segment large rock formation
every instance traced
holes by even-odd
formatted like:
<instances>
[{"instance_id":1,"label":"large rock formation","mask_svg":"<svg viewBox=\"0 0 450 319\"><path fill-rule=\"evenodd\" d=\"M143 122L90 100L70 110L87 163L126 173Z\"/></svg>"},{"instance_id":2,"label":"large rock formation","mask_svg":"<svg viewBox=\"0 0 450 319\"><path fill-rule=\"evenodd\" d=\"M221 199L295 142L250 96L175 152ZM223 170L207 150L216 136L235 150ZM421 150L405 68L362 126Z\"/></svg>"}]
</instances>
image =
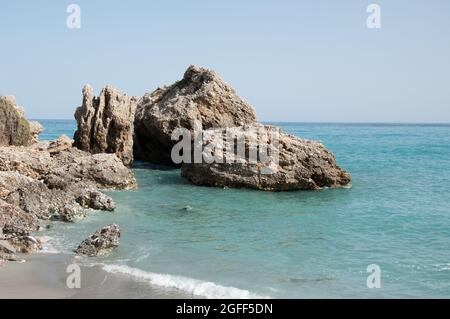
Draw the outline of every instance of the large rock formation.
<instances>
[{"instance_id":1,"label":"large rock formation","mask_svg":"<svg viewBox=\"0 0 450 319\"><path fill-rule=\"evenodd\" d=\"M207 69L191 66L185 73L183 79L168 87L159 88L151 94L146 94L139 102L135 120L135 155L139 159L158 164L174 165L171 159L171 150L175 143L171 138L172 133L176 128L197 129L205 129L241 126L247 124L255 123L256 117L254 109L236 94L234 90L228 85L213 71Z\"/></svg>"},{"instance_id":2,"label":"large rock formation","mask_svg":"<svg viewBox=\"0 0 450 319\"><path fill-rule=\"evenodd\" d=\"M0 198L30 214L44 220L55 219L66 221L73 221L85 216L88 208L109 211L113 210L115 205L111 198L97 191L97 189L131 189L136 187L136 181L131 170L120 161L115 154L91 154L71 147L71 141L66 136L51 142L40 142L28 147L0 147Z\"/></svg>"},{"instance_id":3,"label":"large rock formation","mask_svg":"<svg viewBox=\"0 0 450 319\"><path fill-rule=\"evenodd\" d=\"M339 187L348 185L351 180L350 175L338 166L332 153L326 149L321 143L305 140L282 132L274 127L257 124L238 128L213 130L205 133L203 153L203 158L200 163L184 163L182 167L182 175L194 184L200 185L224 187L243 187L271 191L304 190L312 190L327 187ZM238 141L242 141L241 147L238 146ZM251 158L250 154L259 154ZM227 135L234 138L227 139Z\"/></svg>"},{"instance_id":4,"label":"large rock formation","mask_svg":"<svg viewBox=\"0 0 450 319\"><path fill-rule=\"evenodd\" d=\"M66 148L69 145L61 146L63 142L40 142L28 148L19 147L0 147L0 171L14 171L31 178L44 181L49 187L62 189L65 185L75 184L80 188L86 188L90 187L102 189L132 189L136 187L136 182L133 172L122 163L115 154L91 154L72 147ZM62 151L56 152L57 149L56 144Z\"/></svg>"},{"instance_id":5,"label":"large rock formation","mask_svg":"<svg viewBox=\"0 0 450 319\"><path fill-rule=\"evenodd\" d=\"M6 146L0 146L0 261L23 261L16 253L29 253L43 248L40 239L31 235L39 228L40 220L57 220L69 222L85 217L90 209L97 210L111 211L115 209L115 202L110 198L97 189L133 189L137 186L132 170L126 166L117 155L104 153L92 154L73 147L73 141L66 136L62 136L54 141L37 142L37 135L43 130L38 122L29 123L23 116L23 110L17 107L13 98L0 98L0 142ZM107 87L98 100L94 99L92 103L97 103L97 117L105 120L101 122L93 120L92 134L105 137L106 143L115 144L106 150L121 155L125 162L130 164L132 160L132 139L133 116L136 105L127 106L126 98ZM133 111L125 119L120 117L123 110L126 114L127 107ZM108 133L100 128L103 123ZM130 98L131 105L136 99Z\"/></svg>"},{"instance_id":6,"label":"large rock formation","mask_svg":"<svg viewBox=\"0 0 450 319\"><path fill-rule=\"evenodd\" d=\"M33 127L30 127L30 123L25 119L23 110L16 105L15 98L12 96L0 96L0 146L4 146L15 145L15 146L28 145L32 143L37 133L37 125L33 123Z\"/></svg>"},{"instance_id":7,"label":"large rock formation","mask_svg":"<svg viewBox=\"0 0 450 319\"><path fill-rule=\"evenodd\" d=\"M126 166L131 166L133 162L133 133L134 129L133 125L137 102L136 98L123 94L110 86L106 86L101 92L98 98L93 95L93 91L91 86L87 85L83 88L83 100L82 105L76 110L75 117L79 126L74 137L75 141L74 145L80 149L94 154L101 153L112 153L117 155Z\"/></svg>"},{"instance_id":8,"label":"large rock formation","mask_svg":"<svg viewBox=\"0 0 450 319\"><path fill-rule=\"evenodd\" d=\"M109 253L115 248L119 246L120 242L120 230L118 225L113 224L105 227L97 231L86 239L79 245L75 251L78 255L85 255L90 257L101 256Z\"/></svg>"}]
</instances>

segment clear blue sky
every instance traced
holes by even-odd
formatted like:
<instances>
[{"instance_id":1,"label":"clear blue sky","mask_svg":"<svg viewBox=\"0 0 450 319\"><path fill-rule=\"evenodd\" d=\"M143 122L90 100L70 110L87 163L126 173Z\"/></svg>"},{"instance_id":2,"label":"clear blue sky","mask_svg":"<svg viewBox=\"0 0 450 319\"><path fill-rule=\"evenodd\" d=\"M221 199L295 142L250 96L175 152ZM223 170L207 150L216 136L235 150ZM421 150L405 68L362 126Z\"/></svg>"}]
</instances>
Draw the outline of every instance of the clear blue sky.
<instances>
[{"instance_id":1,"label":"clear blue sky","mask_svg":"<svg viewBox=\"0 0 450 319\"><path fill-rule=\"evenodd\" d=\"M73 118L74 109L81 103L81 90L84 84L91 83L97 94L104 85L111 84L130 94L139 96L162 85L170 84L179 79L190 64L213 68L256 108L260 121L362 122L450 122L450 0L418 1L411 0L379 1L372 0L248 1L212 1L208 0L160 1L108 1L104 0L40 1L1 1L0 20L0 94L12 94L25 107L29 118ZM366 27L366 8L371 2L381 5L382 28L377 31ZM66 7L72 3L80 4L82 11L80 30L66 28Z\"/></svg>"}]
</instances>

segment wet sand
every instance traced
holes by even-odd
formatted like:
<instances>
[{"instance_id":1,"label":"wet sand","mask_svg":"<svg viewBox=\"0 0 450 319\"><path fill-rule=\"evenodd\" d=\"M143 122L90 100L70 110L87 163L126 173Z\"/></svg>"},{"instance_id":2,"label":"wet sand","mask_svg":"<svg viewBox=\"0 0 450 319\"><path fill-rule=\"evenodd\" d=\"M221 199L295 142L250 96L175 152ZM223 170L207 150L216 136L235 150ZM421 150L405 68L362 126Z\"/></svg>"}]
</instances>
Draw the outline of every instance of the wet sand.
<instances>
[{"instance_id":1,"label":"wet sand","mask_svg":"<svg viewBox=\"0 0 450 319\"><path fill-rule=\"evenodd\" d=\"M144 298L149 299L185 299L194 297L179 291L153 286L146 282L140 282L126 275L108 273L99 266L86 267L80 265L81 275L80 288L69 289L67 285L67 277L71 274L66 272L67 266L76 262L75 256L60 254L38 254L27 257L27 263L6 263L0 266L0 299L58 299L63 298L86 299L119 299L123 298L128 299Z\"/></svg>"}]
</instances>

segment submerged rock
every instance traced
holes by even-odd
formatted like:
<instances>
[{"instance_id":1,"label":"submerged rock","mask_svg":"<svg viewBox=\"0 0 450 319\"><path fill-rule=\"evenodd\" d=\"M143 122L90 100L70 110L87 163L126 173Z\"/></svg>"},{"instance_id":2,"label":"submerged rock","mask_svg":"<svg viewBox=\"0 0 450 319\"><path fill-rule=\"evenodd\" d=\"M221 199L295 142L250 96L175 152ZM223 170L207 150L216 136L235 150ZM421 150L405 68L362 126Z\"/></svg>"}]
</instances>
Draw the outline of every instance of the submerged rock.
<instances>
[{"instance_id":1,"label":"submerged rock","mask_svg":"<svg viewBox=\"0 0 450 319\"><path fill-rule=\"evenodd\" d=\"M118 225L114 224L105 227L97 231L92 235L86 239L79 245L75 251L76 254L92 257L105 255L111 252L115 248L119 246L120 242L120 230Z\"/></svg>"},{"instance_id":2,"label":"submerged rock","mask_svg":"<svg viewBox=\"0 0 450 319\"><path fill-rule=\"evenodd\" d=\"M203 159L201 163L183 163L182 168L182 175L194 184L199 185L222 187L250 188L269 191L308 190L312 190L327 187L339 187L348 185L351 180L350 175L337 165L334 155L318 142L310 141L286 134L274 127L256 124L249 126L224 130L213 130L208 136L224 136L228 134L237 137L230 140L232 145L228 145L230 141L223 139L205 139L204 143L210 145L208 149L214 152L203 153ZM261 146L268 158L261 160L261 155L250 161L249 153L253 150L256 155ZM245 150L243 154L238 154L235 140L245 141L241 149ZM207 157L213 159L208 162ZM217 159L222 157L222 161Z\"/></svg>"},{"instance_id":3,"label":"submerged rock","mask_svg":"<svg viewBox=\"0 0 450 319\"><path fill-rule=\"evenodd\" d=\"M37 126L33 123L33 127L30 127L30 123L25 119L23 109L17 106L14 96L0 96L0 146L8 146L13 145L18 146L22 146L30 145L35 138Z\"/></svg>"},{"instance_id":4,"label":"submerged rock","mask_svg":"<svg viewBox=\"0 0 450 319\"><path fill-rule=\"evenodd\" d=\"M254 109L246 102L236 94L232 87L225 83L214 71L194 66L190 66L185 73L183 79L168 87L159 88L152 93L146 95L139 101L135 119L135 149L137 158L157 164L174 165L171 158L171 151L175 142L171 138L172 132L177 128L185 128L191 130L240 126L256 122L256 115Z\"/></svg>"},{"instance_id":5,"label":"submerged rock","mask_svg":"<svg viewBox=\"0 0 450 319\"><path fill-rule=\"evenodd\" d=\"M94 97L92 87L87 84L83 90L83 105L76 110L75 117L77 121L78 127L74 137L76 147L80 149L94 154L101 153L112 153L117 155L126 166L131 166L133 162L133 145L134 119L137 103L136 98L123 94L110 86L106 86L101 92L99 97Z\"/></svg>"}]
</instances>

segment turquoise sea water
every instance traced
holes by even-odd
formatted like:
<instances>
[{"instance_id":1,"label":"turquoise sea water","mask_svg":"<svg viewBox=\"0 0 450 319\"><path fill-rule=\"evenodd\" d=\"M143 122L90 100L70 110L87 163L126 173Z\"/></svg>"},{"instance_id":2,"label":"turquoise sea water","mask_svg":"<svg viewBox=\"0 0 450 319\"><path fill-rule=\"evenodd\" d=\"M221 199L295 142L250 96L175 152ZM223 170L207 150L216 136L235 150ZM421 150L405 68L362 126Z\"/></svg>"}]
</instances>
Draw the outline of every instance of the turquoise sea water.
<instances>
[{"instance_id":1,"label":"turquoise sea water","mask_svg":"<svg viewBox=\"0 0 450 319\"><path fill-rule=\"evenodd\" d=\"M251 297L255 295L276 298L348 297L367 298L390 297L450 297L450 125L326 124L275 123L294 135L322 141L336 156L339 164L352 174L352 189L333 189L305 192L270 193L247 190L221 189L192 186L181 178L178 170L154 169L140 162L134 167L140 190L109 192L119 206L114 213L94 213L77 225L59 224L50 231L54 247L63 250L75 245L96 229L109 223L118 223L122 230L122 244L110 257L95 259L108 271L126 273L138 280L147 281L151 284L178 289L203 297ZM76 124L72 121L40 121L47 129L40 139L54 138L63 133L72 136ZM369 289L366 284L367 266L375 263L381 267L381 289Z\"/></svg>"}]
</instances>

